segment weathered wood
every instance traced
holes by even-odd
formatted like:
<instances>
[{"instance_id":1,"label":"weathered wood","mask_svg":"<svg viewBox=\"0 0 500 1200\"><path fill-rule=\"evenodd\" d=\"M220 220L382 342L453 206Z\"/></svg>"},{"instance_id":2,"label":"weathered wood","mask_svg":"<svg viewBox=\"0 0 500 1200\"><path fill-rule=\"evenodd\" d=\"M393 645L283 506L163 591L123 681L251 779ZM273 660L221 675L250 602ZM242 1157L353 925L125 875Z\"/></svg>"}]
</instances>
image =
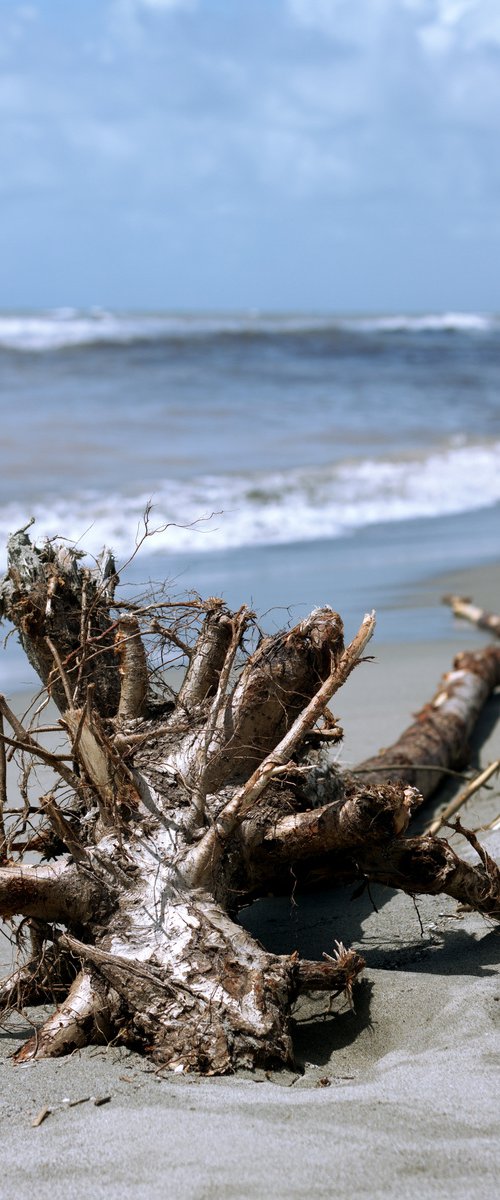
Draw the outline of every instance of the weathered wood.
<instances>
[{"instance_id":1,"label":"weathered wood","mask_svg":"<svg viewBox=\"0 0 500 1200\"><path fill-rule=\"evenodd\" d=\"M109 999L102 982L97 974L87 971L81 971L74 980L64 1002L46 1021L40 1030L22 1046L15 1056L16 1063L23 1063L35 1058L56 1057L73 1051L86 1045L89 1040L104 1041L109 1037L111 1016Z\"/></svg>"},{"instance_id":2,"label":"weathered wood","mask_svg":"<svg viewBox=\"0 0 500 1200\"><path fill-rule=\"evenodd\" d=\"M321 807L295 813L264 824L246 822L241 833L242 848L249 883L269 888L293 862L295 870L301 862L322 858L328 860L331 855L343 852L349 857L364 849L369 828L370 842L375 846L401 836L406 831L413 811L422 800L416 789L399 785L353 786L349 784L341 798Z\"/></svg>"},{"instance_id":3,"label":"weathered wood","mask_svg":"<svg viewBox=\"0 0 500 1200\"><path fill-rule=\"evenodd\" d=\"M92 570L79 568L81 553L49 542L38 548L32 545L25 529L10 536L8 544L8 571L0 586L0 617L6 617L16 626L20 641L30 663L50 692L61 713L67 708L67 697L60 675L55 667L53 651L46 641L49 637L58 654L70 684L76 693L74 702L84 699L88 682L93 684L95 706L102 715L113 715L117 711L120 694L120 680L114 642L114 623L109 617L109 582L114 573L114 563L111 555L105 552Z\"/></svg>"},{"instance_id":4,"label":"weathered wood","mask_svg":"<svg viewBox=\"0 0 500 1200\"><path fill-rule=\"evenodd\" d=\"M500 870L491 860L486 868L481 862L476 867L464 862L446 841L429 835L393 841L380 851L369 848L360 856L360 863L367 878L394 888L398 888L412 895L445 893L466 906L495 918L500 918Z\"/></svg>"},{"instance_id":5,"label":"weathered wood","mask_svg":"<svg viewBox=\"0 0 500 1200\"><path fill-rule=\"evenodd\" d=\"M364 761L355 768L356 774L364 782L389 782L400 779L418 789L424 799L430 797L439 785L449 768L464 768L470 755L469 738L485 703L491 693L500 683L500 648L493 645L476 652L462 652L454 659L453 670L444 675L432 700L420 710L414 723L407 728L395 743L378 754Z\"/></svg>"},{"instance_id":6,"label":"weathered wood","mask_svg":"<svg viewBox=\"0 0 500 1200\"><path fill-rule=\"evenodd\" d=\"M271 779L284 769L324 711L330 699L346 680L359 661L367 643L373 635L375 624L375 617L373 613L365 616L359 631L351 644L344 651L342 632L342 651L340 655L339 638L335 636L334 645L339 655L331 651L331 670L316 693L298 716L289 730L255 770L244 786L238 789L218 813L216 820L195 848L185 855L181 869L185 877L196 887L206 882L206 876L212 876L226 843L251 809L255 806ZM334 635L337 635L340 618L329 610L321 610L321 625L318 631L316 644L324 651L327 641L325 613L330 613ZM256 742L253 742L251 762L256 751Z\"/></svg>"},{"instance_id":7,"label":"weathered wood","mask_svg":"<svg viewBox=\"0 0 500 1200\"><path fill-rule=\"evenodd\" d=\"M455 616L465 619L474 624L479 628L491 633L495 636L500 637L500 616L486 611L475 604L468 598L454 595L445 595L442 601L451 607Z\"/></svg>"},{"instance_id":8,"label":"weathered wood","mask_svg":"<svg viewBox=\"0 0 500 1200\"><path fill-rule=\"evenodd\" d=\"M500 771L500 759L497 759L481 771L454 799L450 801L434 820L431 822L425 832L432 834L437 833L449 820L454 815L460 810L474 794L478 791L496 774Z\"/></svg>"},{"instance_id":9,"label":"weathered wood","mask_svg":"<svg viewBox=\"0 0 500 1200\"><path fill-rule=\"evenodd\" d=\"M6 745L4 735L5 731L4 729L3 714L0 709L0 864L4 861L7 843L4 820L4 813L7 803L7 774Z\"/></svg>"},{"instance_id":10,"label":"weathered wood","mask_svg":"<svg viewBox=\"0 0 500 1200\"><path fill-rule=\"evenodd\" d=\"M137 618L132 615L124 615L118 621L115 636L115 648L119 661L119 669L121 685L118 712L118 718L125 720L139 718L143 713L146 705L148 686L148 676L146 655Z\"/></svg>"},{"instance_id":11,"label":"weathered wood","mask_svg":"<svg viewBox=\"0 0 500 1200\"><path fill-rule=\"evenodd\" d=\"M93 869L86 871L62 858L53 863L36 865L28 864L9 865L0 868L0 917L7 919L19 914L48 922L62 922L79 925L92 919L103 906L104 893Z\"/></svg>"},{"instance_id":12,"label":"weathered wood","mask_svg":"<svg viewBox=\"0 0 500 1200\"><path fill-rule=\"evenodd\" d=\"M55 863L32 865L11 861L0 869L0 915L36 918L41 934L27 971L14 984L33 996L43 980L42 960L82 965L59 1009L20 1053L17 1061L63 1053L106 1035L145 1048L163 1068L211 1073L294 1061L290 1018L294 1000L304 989L349 994L364 962L342 944L318 963L268 952L234 919L240 901L320 879L375 879L410 892L445 892L492 916L500 912L500 877L484 855L476 868L460 861L445 841L405 838L409 817L429 789L429 774L419 770L432 753L437 775L459 754L486 697L500 677L500 649L462 657L410 731L383 758L364 764L358 777L342 777L316 748L341 736L327 704L361 661L374 628L374 614L366 616L351 644L344 648L342 619L329 606L316 610L292 629L260 640L250 656L242 648L255 619L245 607L231 614L220 600L186 602L186 628L173 604L172 644L184 652L188 666L175 703L148 698L148 638L170 607L165 599L142 607L116 602L114 568L109 555L94 572L82 565L76 552L50 544L34 549L24 531L10 540L9 573L0 588L4 615L14 622L31 661L61 709L73 759L50 752L0 697L0 709L12 729L2 740L24 758L38 757L55 772L54 786L39 801L36 817L38 845L55 844ZM0 991L8 1006L14 993L13 980ZM8 844L22 846L9 831ZM398 758L397 772L387 761Z\"/></svg>"}]
</instances>

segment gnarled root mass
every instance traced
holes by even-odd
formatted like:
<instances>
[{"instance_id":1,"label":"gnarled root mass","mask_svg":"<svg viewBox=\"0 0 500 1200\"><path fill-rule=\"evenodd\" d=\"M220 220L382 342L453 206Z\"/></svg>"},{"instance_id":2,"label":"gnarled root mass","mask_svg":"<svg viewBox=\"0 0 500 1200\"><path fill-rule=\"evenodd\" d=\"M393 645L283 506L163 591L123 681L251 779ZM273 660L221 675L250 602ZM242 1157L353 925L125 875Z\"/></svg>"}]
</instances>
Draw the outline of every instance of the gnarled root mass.
<instances>
[{"instance_id":1,"label":"gnarled root mass","mask_svg":"<svg viewBox=\"0 0 500 1200\"><path fill-rule=\"evenodd\" d=\"M405 837L409 822L429 784L417 768L432 752L438 773L454 763L489 691L500 681L500 649L465 657L387 761L365 763L359 776L341 777L324 751L343 736L328 703L362 659L374 628L374 614L365 617L353 641L345 648L341 618L328 606L274 637L258 637L254 615L244 608L232 614L218 598L174 600L162 596L143 604L116 600L117 577L111 555L104 555L91 570L77 552L49 543L37 550L24 530L9 539L9 569L0 589L1 613L15 625L28 656L58 708L64 753L47 749L40 717L27 728L0 697L2 745L26 762L40 760L55 774L52 788L34 805L24 785L24 807L15 818L0 813L0 915L32 924L32 948L26 963L0 987L0 1003L5 1009L53 997L60 1006L18 1055L18 1060L61 1054L92 1040L116 1039L149 1052L158 1063L173 1070L221 1073L244 1067L291 1063L290 1011L300 992L349 993L364 964L359 956L330 937L322 963L267 952L236 920L239 906L260 895L337 880L374 879L413 893L442 891L493 917L500 913L500 874L486 855L473 867L461 861L444 840ZM184 681L175 697L162 667L171 652L185 660ZM0 756L0 808L6 807L5 748ZM23 863L24 852L37 847L49 861Z\"/></svg>"}]
</instances>

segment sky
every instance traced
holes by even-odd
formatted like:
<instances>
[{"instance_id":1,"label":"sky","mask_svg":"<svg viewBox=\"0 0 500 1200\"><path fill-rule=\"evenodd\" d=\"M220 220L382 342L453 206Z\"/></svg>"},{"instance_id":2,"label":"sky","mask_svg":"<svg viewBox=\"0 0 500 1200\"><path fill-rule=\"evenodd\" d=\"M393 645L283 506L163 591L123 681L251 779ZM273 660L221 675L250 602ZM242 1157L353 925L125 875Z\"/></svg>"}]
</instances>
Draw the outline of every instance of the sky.
<instances>
[{"instance_id":1,"label":"sky","mask_svg":"<svg viewBox=\"0 0 500 1200\"><path fill-rule=\"evenodd\" d=\"M93 305L125 309L377 311L500 310L500 0L34 0L30 3L0 0L0 307L4 309Z\"/></svg>"}]
</instances>

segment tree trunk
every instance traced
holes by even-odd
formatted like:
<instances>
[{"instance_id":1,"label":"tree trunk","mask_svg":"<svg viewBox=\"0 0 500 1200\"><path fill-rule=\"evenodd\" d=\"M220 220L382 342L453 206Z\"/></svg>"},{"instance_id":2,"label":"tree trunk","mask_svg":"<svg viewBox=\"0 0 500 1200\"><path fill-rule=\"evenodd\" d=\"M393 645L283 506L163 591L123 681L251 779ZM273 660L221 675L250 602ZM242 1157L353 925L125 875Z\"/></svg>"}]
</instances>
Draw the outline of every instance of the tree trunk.
<instances>
[{"instance_id":1,"label":"tree trunk","mask_svg":"<svg viewBox=\"0 0 500 1200\"><path fill-rule=\"evenodd\" d=\"M32 918L36 935L29 964L0 990L4 1005L70 986L61 1006L17 1056L19 1060L63 1053L90 1040L115 1039L149 1052L158 1063L173 1070L224 1073L240 1067L291 1063L290 1012L300 991L349 992L364 963L339 941L319 964L267 952L236 922L237 910L246 899L292 886L292 874L307 882L319 876L381 879L411 891L444 891L493 916L500 911L500 875L488 859L475 868L461 862L444 841L404 838L412 810L422 801L415 787L374 778L342 779L316 749L340 737L327 704L361 659L374 628L374 614L365 617L352 644L344 648L342 620L331 608L320 608L290 630L259 641L252 653L242 647L255 633L255 618L246 608L231 614L219 599L168 601L163 596L142 606L115 601L116 576L109 554L91 570L81 565L78 553L49 544L39 550L22 531L9 540L9 570L1 587L2 614L15 624L24 648L59 709L70 757L45 749L42 727L25 728L1 697L5 743L25 758L41 759L54 771L54 787L38 804L36 840L56 861L27 866L14 858L33 843L19 843L26 817L3 829L4 865L0 871L0 914ZM170 645L188 662L184 680L175 701L156 663ZM457 688L441 706L462 711Z\"/></svg>"}]
</instances>

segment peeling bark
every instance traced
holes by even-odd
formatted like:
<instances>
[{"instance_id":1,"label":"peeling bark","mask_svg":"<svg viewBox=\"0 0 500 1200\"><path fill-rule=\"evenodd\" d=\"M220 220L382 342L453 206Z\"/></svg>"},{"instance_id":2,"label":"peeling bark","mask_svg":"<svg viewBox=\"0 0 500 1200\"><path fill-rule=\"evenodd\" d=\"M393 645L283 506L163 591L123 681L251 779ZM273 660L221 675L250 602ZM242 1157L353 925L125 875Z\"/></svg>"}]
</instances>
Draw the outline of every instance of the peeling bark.
<instances>
[{"instance_id":1,"label":"peeling bark","mask_svg":"<svg viewBox=\"0 0 500 1200\"><path fill-rule=\"evenodd\" d=\"M242 830L243 851L247 865L248 877L256 884L270 886L292 862L297 867L299 863L334 853L344 852L351 858L366 845L368 828L371 843L375 846L400 836L406 831L413 811L421 801L419 793L413 788L387 785L378 787L348 787L342 798L329 804L283 817L262 827L248 823Z\"/></svg>"},{"instance_id":2,"label":"peeling bark","mask_svg":"<svg viewBox=\"0 0 500 1200\"><path fill-rule=\"evenodd\" d=\"M114 644L114 622L110 619L109 602L116 577L112 555L105 551L92 570L79 568L80 553L49 542L39 549L32 545L25 529L11 536L8 545L9 569L0 587L0 615L9 618L16 626L21 643L30 663L50 692L61 712L67 707L67 698L64 686L54 662L54 656L47 642L48 636L56 648L77 702L85 696L87 683L93 683L94 703L99 712L109 714L117 711L120 693L120 680Z\"/></svg>"},{"instance_id":3,"label":"peeling bark","mask_svg":"<svg viewBox=\"0 0 500 1200\"><path fill-rule=\"evenodd\" d=\"M148 681L147 662L138 621L134 616L123 616L119 619L115 639L115 648L120 664L119 669L121 684L118 717L124 720L139 718L143 713L147 699Z\"/></svg>"},{"instance_id":4,"label":"peeling bark","mask_svg":"<svg viewBox=\"0 0 500 1200\"><path fill-rule=\"evenodd\" d=\"M0 739L25 760L38 757L55 772L54 787L39 801L31 844L54 846L55 862L28 865L12 857L31 810L27 796L17 824L0 826L6 864L0 868L0 915L35 918L41 931L28 963L0 987L0 1006L11 1007L14 997L45 996L50 976L68 987L68 968L77 973L58 1009L18 1056L18 1061L64 1053L91 1040L111 1037L149 1052L162 1068L220 1074L240 1068L293 1062L290 1017L294 1001L303 990L349 995L364 963L339 941L319 963L267 952L235 920L239 902L291 886L292 878L304 886L320 880L372 878L413 893L442 891L492 916L500 912L500 880L496 866L482 854L477 868L461 862L445 841L405 837L411 814L429 791L429 774L421 772L422 758L435 764L437 777L459 755L488 694L500 679L500 650L462 656L417 721L391 751L362 765L359 777L341 777L316 749L341 737L327 704L361 661L374 628L374 614L366 616L351 644L344 647L342 619L329 607L318 609L290 630L260 640L252 653L245 654L244 641L255 632L255 617L245 608L231 614L220 600L176 602L159 599L143 606L116 602L114 562L108 554L93 571L81 564L79 553L50 544L36 550L24 530L9 540L9 572L0 587L2 611L15 625L29 658L61 710L74 764L46 749L36 729L24 727L2 697ZM153 637L179 648L189 664L175 701L153 693L149 654ZM6 798L0 759L1 810Z\"/></svg>"},{"instance_id":5,"label":"peeling bark","mask_svg":"<svg viewBox=\"0 0 500 1200\"><path fill-rule=\"evenodd\" d=\"M42 1027L15 1055L15 1062L23 1063L29 1060L60 1056L82 1047L90 1041L105 1041L109 1038L111 1027L111 1013L109 1000L102 982L98 976L88 971L81 971L75 979L64 1002L47 1020Z\"/></svg>"}]
</instances>

